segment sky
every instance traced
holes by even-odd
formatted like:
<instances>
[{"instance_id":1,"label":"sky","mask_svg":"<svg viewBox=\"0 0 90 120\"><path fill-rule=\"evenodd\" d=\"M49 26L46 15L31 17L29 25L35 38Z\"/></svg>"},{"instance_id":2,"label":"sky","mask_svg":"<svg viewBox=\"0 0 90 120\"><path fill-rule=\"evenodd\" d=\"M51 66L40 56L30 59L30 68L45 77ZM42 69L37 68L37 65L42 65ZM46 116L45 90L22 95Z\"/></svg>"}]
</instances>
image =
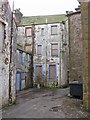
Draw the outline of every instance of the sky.
<instances>
[{"instance_id":1,"label":"sky","mask_svg":"<svg viewBox=\"0 0 90 120\"><path fill-rule=\"evenodd\" d=\"M14 1L14 9L19 8L20 8L21 12L22 12L23 16L31 16L44 15L48 15L61 14L65 14L67 10L68 11L74 11L75 9L76 8L77 8L79 4L77 0L13 0L8 0L10 4L11 8L12 7L13 1Z\"/></svg>"}]
</instances>

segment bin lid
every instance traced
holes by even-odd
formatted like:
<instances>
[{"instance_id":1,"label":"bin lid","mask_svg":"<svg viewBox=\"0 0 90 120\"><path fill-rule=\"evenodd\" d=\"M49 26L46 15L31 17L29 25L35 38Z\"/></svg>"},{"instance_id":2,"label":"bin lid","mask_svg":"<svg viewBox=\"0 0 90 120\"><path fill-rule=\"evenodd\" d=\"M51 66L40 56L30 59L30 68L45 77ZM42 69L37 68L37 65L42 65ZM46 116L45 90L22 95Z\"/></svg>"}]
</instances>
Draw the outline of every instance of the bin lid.
<instances>
[{"instance_id":1,"label":"bin lid","mask_svg":"<svg viewBox=\"0 0 90 120\"><path fill-rule=\"evenodd\" d=\"M69 84L83 84L81 83L83 82L79 81L74 80L74 81L69 82Z\"/></svg>"}]
</instances>

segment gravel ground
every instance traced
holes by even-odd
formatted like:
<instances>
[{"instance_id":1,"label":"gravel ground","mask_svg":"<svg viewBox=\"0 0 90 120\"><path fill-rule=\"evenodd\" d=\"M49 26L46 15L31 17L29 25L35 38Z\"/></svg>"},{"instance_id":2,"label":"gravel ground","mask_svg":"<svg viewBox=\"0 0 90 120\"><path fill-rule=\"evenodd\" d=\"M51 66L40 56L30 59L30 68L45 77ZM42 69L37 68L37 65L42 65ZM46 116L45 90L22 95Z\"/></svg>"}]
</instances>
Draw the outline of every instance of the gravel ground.
<instances>
[{"instance_id":1,"label":"gravel ground","mask_svg":"<svg viewBox=\"0 0 90 120\"><path fill-rule=\"evenodd\" d=\"M69 92L69 88L64 88L66 89L31 89L19 92L17 95L16 105L15 103L14 105L4 108L3 109L3 118L90 118L90 117L89 113L84 111L83 108L82 104L82 100L76 98L72 98L68 97Z\"/></svg>"}]
</instances>

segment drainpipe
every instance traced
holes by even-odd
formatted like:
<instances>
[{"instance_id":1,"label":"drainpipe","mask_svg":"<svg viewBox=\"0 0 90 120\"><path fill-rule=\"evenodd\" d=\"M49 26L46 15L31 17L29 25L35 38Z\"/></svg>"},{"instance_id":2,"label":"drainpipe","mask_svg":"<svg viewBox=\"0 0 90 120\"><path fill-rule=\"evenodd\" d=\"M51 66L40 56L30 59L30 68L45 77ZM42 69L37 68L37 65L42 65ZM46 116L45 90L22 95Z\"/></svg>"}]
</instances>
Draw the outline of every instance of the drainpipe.
<instances>
[{"instance_id":1,"label":"drainpipe","mask_svg":"<svg viewBox=\"0 0 90 120\"><path fill-rule=\"evenodd\" d=\"M70 47L71 49L70 38L70 33L71 35L70 31L71 33L70 28L70 16L68 16L68 35L69 45L69 55L68 66L69 70L68 77L69 75L68 82L69 83L71 76L71 54L70 53L71 53L70 49L71 51Z\"/></svg>"},{"instance_id":2,"label":"drainpipe","mask_svg":"<svg viewBox=\"0 0 90 120\"><path fill-rule=\"evenodd\" d=\"M33 62L34 50L34 45L35 33L35 26L36 25L32 24L32 54L31 59L32 65L32 69L31 73L32 71L31 76L32 76L31 79L31 86L33 89L33 75L34 69Z\"/></svg>"},{"instance_id":3,"label":"drainpipe","mask_svg":"<svg viewBox=\"0 0 90 120\"><path fill-rule=\"evenodd\" d=\"M62 59L63 55L62 57L63 51L63 24L62 27L62 33L61 46L61 83L60 84L62 88L62 68L63 62L62 64L63 58Z\"/></svg>"},{"instance_id":4,"label":"drainpipe","mask_svg":"<svg viewBox=\"0 0 90 120\"><path fill-rule=\"evenodd\" d=\"M13 31L13 11L11 14L11 28L10 41L10 57L9 70L9 103L12 103L12 96L11 89L12 75L12 45Z\"/></svg>"},{"instance_id":5,"label":"drainpipe","mask_svg":"<svg viewBox=\"0 0 90 120\"><path fill-rule=\"evenodd\" d=\"M62 81L61 79L63 78L61 76L62 72L62 65L61 67L62 61L62 48L63 36L63 25L61 31L62 31L61 35L60 48L60 61L59 59L60 67L60 76L59 74L60 78L58 85L59 83L59 87L61 87L62 82L61 84Z\"/></svg>"},{"instance_id":6,"label":"drainpipe","mask_svg":"<svg viewBox=\"0 0 90 120\"><path fill-rule=\"evenodd\" d=\"M45 41L46 53L46 58L45 63L46 67L45 65L46 69L46 73L45 80L45 86L47 86L47 45L48 41L47 43L48 39L47 41L48 36L47 38L48 34L48 30L47 21L47 17L46 19L46 34Z\"/></svg>"},{"instance_id":7,"label":"drainpipe","mask_svg":"<svg viewBox=\"0 0 90 120\"><path fill-rule=\"evenodd\" d=\"M60 51L59 64L59 77L58 86L61 87L61 39L60 42Z\"/></svg>"}]
</instances>

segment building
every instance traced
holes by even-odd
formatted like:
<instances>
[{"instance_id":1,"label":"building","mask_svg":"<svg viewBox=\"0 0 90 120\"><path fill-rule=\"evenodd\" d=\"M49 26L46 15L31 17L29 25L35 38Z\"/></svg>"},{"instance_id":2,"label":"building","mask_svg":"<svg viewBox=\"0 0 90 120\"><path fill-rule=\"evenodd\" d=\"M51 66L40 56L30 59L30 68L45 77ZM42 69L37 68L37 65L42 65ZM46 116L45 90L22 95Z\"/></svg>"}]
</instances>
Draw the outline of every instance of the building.
<instances>
[{"instance_id":1,"label":"building","mask_svg":"<svg viewBox=\"0 0 90 120\"><path fill-rule=\"evenodd\" d=\"M2 60L3 56L2 51L3 46L4 32L5 26L5 22L0 15L0 37L1 35L0 40L1 44L0 45L0 57L1 55L0 60L0 68L3 68L2 67L2 62L3 62ZM3 72L2 69L0 69L0 109L2 106L2 77L3 79L2 72Z\"/></svg>"},{"instance_id":2,"label":"building","mask_svg":"<svg viewBox=\"0 0 90 120\"><path fill-rule=\"evenodd\" d=\"M67 50L64 46L63 43L67 44L67 40L65 34L66 33L65 28L65 23L59 22L55 22L51 23L47 23L39 24L35 25L35 32L34 49L34 78L35 82L41 82L41 84L43 84L47 83L47 85L51 85L62 86L67 85L67 61L66 54ZM40 79L42 81L37 81Z\"/></svg>"},{"instance_id":3,"label":"building","mask_svg":"<svg viewBox=\"0 0 90 120\"><path fill-rule=\"evenodd\" d=\"M21 22L18 27L18 31L19 35L18 40L21 41L23 40L22 45L23 43L23 47L24 47L32 51L33 59L34 74L33 74L34 79L33 79L36 84L36 81L41 82L42 84L47 82L48 80L48 84L50 81L50 84L54 84L54 83L61 86L62 84L62 86L67 84L67 72L68 70L67 65L67 61L68 45L65 44L68 44L68 36L67 38L68 32L68 26L67 17L64 15L51 15L47 16L40 16L22 17ZM36 76L40 77L41 81L37 81L40 79Z\"/></svg>"},{"instance_id":4,"label":"building","mask_svg":"<svg viewBox=\"0 0 90 120\"><path fill-rule=\"evenodd\" d=\"M76 80L81 81L82 81L82 58L83 60L82 55L82 31L81 20L81 16L80 5L78 8L77 7L75 12L70 11L72 12L68 12L67 10L68 21L69 31L69 65L70 81Z\"/></svg>"},{"instance_id":5,"label":"building","mask_svg":"<svg viewBox=\"0 0 90 120\"><path fill-rule=\"evenodd\" d=\"M31 83L30 82L30 75L29 77L30 72L29 74L30 70L29 70L31 63L31 54L27 52L22 49L19 49L21 48L17 46L17 56L16 71L16 93L21 90L28 88L29 88Z\"/></svg>"},{"instance_id":6,"label":"building","mask_svg":"<svg viewBox=\"0 0 90 120\"><path fill-rule=\"evenodd\" d=\"M18 27L17 38L17 61L16 72L17 70L16 77L16 91L17 91L28 88L33 86L33 61L32 48L33 44L32 33L32 26L30 25L22 25L18 24L17 29Z\"/></svg>"},{"instance_id":7,"label":"building","mask_svg":"<svg viewBox=\"0 0 90 120\"><path fill-rule=\"evenodd\" d=\"M16 56L16 35L17 31L15 19L13 18L13 14L12 14L10 6L8 0L3 0L2 3L0 11L0 56L1 54L0 61L0 83L2 87L3 85L1 92L2 90L2 106L8 105L9 103L13 103L15 100L15 87L16 71L16 58L15 60Z\"/></svg>"},{"instance_id":8,"label":"building","mask_svg":"<svg viewBox=\"0 0 90 120\"><path fill-rule=\"evenodd\" d=\"M30 87L31 83L29 82L31 77L31 72L30 72L32 64L31 60L32 58L31 52L29 48L28 50L28 45L30 45L30 42L31 41L25 38L25 44L21 44L23 45L21 46L20 36L21 38L23 37L22 33L19 37L19 32L18 31L19 27L17 27L20 22L22 15L19 9L16 9L16 10L12 12L9 4L8 0L3 0L2 3L1 5L0 3L0 57L0 78L0 105L1 107L10 104L14 103L16 99L16 95L17 91ZM25 31L25 35L26 37L26 33ZM27 44L28 42L29 44ZM18 39L19 38L19 41ZM24 42L24 39L23 40Z\"/></svg>"},{"instance_id":9,"label":"building","mask_svg":"<svg viewBox=\"0 0 90 120\"><path fill-rule=\"evenodd\" d=\"M81 2L81 16L82 20L81 18L82 22L82 33L83 47L83 57L82 61L83 65L82 71L83 70L82 74L83 72L83 105L85 110L90 111L90 31L89 27L90 23L90 11L89 13L90 9L90 4L89 0L87 1L89 2L83 2L80 0L77 1Z\"/></svg>"}]
</instances>

